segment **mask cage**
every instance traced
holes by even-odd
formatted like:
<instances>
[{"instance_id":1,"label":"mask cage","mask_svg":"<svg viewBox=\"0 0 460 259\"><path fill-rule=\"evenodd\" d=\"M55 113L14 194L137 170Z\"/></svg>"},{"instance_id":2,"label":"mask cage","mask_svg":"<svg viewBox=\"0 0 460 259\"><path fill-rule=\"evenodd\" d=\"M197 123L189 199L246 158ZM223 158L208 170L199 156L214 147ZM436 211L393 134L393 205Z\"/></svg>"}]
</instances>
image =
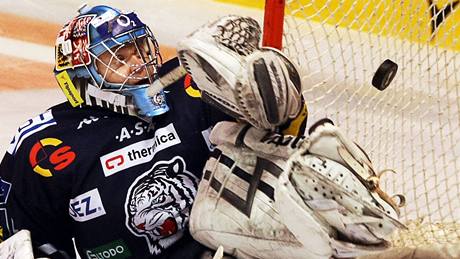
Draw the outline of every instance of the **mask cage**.
<instances>
[{"instance_id":1,"label":"mask cage","mask_svg":"<svg viewBox=\"0 0 460 259\"><path fill-rule=\"evenodd\" d=\"M162 58L159 49L158 43L150 30L146 25L117 35L114 37L110 37L88 47L88 52L94 60L89 69L92 78L99 88L111 91L120 91L148 87L158 76L158 69L162 63ZM131 45L135 46L135 54L141 62L138 64L130 64L120 58L118 52L122 49ZM105 79L110 70L122 78L124 78L122 82L110 82ZM129 69L130 74L124 74L117 70L122 66L127 66L135 69ZM102 60L100 56L107 52L111 55L109 59ZM129 80L138 82L129 84ZM145 76L138 75L145 71Z\"/></svg>"}]
</instances>

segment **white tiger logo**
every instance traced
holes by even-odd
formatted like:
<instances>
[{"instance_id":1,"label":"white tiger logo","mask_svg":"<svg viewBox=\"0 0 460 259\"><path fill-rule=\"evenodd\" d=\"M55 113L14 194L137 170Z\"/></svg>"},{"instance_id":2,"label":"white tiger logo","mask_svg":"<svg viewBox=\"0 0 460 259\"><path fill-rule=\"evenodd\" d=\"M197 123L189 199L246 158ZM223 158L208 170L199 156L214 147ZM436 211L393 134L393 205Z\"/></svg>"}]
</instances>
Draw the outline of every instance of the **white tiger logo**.
<instances>
[{"instance_id":1,"label":"white tiger logo","mask_svg":"<svg viewBox=\"0 0 460 259\"><path fill-rule=\"evenodd\" d=\"M192 174L186 170L186 166L184 160L180 157L176 157L168 161L162 161L155 164L152 169L143 174L136 179L129 189L125 204L126 220L126 225L131 232L137 236L145 237L148 243L151 254L158 254L167 247L182 236L182 231L188 221L193 201L197 191L198 179Z\"/></svg>"}]
</instances>

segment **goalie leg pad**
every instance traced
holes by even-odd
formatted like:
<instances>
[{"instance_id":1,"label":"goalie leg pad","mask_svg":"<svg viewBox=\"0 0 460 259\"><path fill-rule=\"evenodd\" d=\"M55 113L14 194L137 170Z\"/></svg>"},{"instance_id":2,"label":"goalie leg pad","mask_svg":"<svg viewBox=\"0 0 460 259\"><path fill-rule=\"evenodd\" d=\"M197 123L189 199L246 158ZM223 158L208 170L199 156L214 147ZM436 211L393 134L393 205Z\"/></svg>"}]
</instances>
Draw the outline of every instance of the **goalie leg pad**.
<instances>
[{"instance_id":1,"label":"goalie leg pad","mask_svg":"<svg viewBox=\"0 0 460 259\"><path fill-rule=\"evenodd\" d=\"M281 174L278 187L275 193L275 200L283 221L304 246L308 247L314 251L320 249L321 245L312 242L310 237L306 236L306 232L315 230L315 236L321 237L325 240L331 240L332 254L337 258L363 255L384 250L389 247L389 242L385 240L395 229L404 227L400 222L390 216L372 201L375 201L367 188L362 184L354 174L341 164L324 157L313 155L300 151L293 155L288 161L287 169ZM315 226L313 222L317 222L322 228Z\"/></svg>"},{"instance_id":2,"label":"goalie leg pad","mask_svg":"<svg viewBox=\"0 0 460 259\"><path fill-rule=\"evenodd\" d=\"M246 148L239 148L226 144L222 144L217 147L215 154L206 164L203 178L200 182L191 213L189 224L190 232L197 241L215 250L221 244L224 248L226 253L241 258L315 258L313 254L300 243L281 221L278 212L274 207L272 189L277 183L277 177L285 163L286 159L275 159L270 161L266 158L262 158ZM271 165L262 169L257 161L264 161L263 165ZM279 171L271 171L273 167L278 168Z\"/></svg>"},{"instance_id":3,"label":"goalie leg pad","mask_svg":"<svg viewBox=\"0 0 460 259\"><path fill-rule=\"evenodd\" d=\"M404 195L395 195L401 200L399 204L382 190L380 189L379 184L381 173L377 174L367 154L356 144L345 136L338 127L334 126L330 120L321 120L319 124L315 124L310 131L310 141L308 149L309 153L328 158L339 163L348 168L369 191L375 203L383 210L392 217L396 219L399 217L399 207L402 207L404 202Z\"/></svg>"},{"instance_id":4,"label":"goalie leg pad","mask_svg":"<svg viewBox=\"0 0 460 259\"><path fill-rule=\"evenodd\" d=\"M367 156L349 150L350 141L342 141L332 126L324 127L320 126L312 130L310 138L303 139L291 136L283 136L235 122L221 122L215 126L210 136L211 141L217 145L216 151L206 164L203 178L200 183L190 219L190 231L197 240L213 248L223 245L227 253L235 255L235 251L243 251L247 254L257 258L308 258L351 257L381 251L388 247L387 237L396 229L405 227L397 219L397 212L369 186L349 163L361 164ZM343 158L338 150L347 151L351 156ZM372 168L364 172L374 177Z\"/></svg>"},{"instance_id":5,"label":"goalie leg pad","mask_svg":"<svg viewBox=\"0 0 460 259\"><path fill-rule=\"evenodd\" d=\"M313 216L313 212L309 207L304 204L303 200L289 181L286 174L282 174L278 186L275 190L275 206L279 212L282 219L286 225L296 237L306 248L305 250L311 253L305 258L331 258L333 251L330 245L330 236L335 232L325 224L320 224L318 220Z\"/></svg>"}]
</instances>

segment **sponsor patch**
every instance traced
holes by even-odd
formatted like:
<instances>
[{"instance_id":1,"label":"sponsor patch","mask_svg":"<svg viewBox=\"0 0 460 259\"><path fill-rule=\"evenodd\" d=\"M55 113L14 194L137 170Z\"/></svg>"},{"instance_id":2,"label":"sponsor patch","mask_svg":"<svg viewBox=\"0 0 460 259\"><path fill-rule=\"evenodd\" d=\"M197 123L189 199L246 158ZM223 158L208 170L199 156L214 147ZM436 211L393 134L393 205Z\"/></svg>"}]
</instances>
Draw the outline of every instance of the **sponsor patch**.
<instances>
[{"instance_id":1,"label":"sponsor patch","mask_svg":"<svg viewBox=\"0 0 460 259\"><path fill-rule=\"evenodd\" d=\"M154 138L138 142L105 155L100 158L102 168L105 176L107 177L126 169L141 164L151 161L154 155L160 151L170 147L182 143L172 123L167 126L156 130Z\"/></svg>"},{"instance_id":2,"label":"sponsor patch","mask_svg":"<svg viewBox=\"0 0 460 259\"><path fill-rule=\"evenodd\" d=\"M92 259L108 258L119 259L128 258L132 255L128 247L123 240L120 239L115 241L95 248L86 250L86 252L87 258Z\"/></svg>"},{"instance_id":3,"label":"sponsor patch","mask_svg":"<svg viewBox=\"0 0 460 259\"><path fill-rule=\"evenodd\" d=\"M93 189L76 197L70 200L69 205L69 214L75 221L82 222L86 221L105 215L106 213L100 197L99 193L97 189Z\"/></svg>"},{"instance_id":4,"label":"sponsor patch","mask_svg":"<svg viewBox=\"0 0 460 259\"><path fill-rule=\"evenodd\" d=\"M145 132L149 132L150 130L148 125L142 122L137 122L134 126L134 128L130 127L125 127L121 128L120 133L120 134L115 136L115 140L116 139L120 142L131 139L134 136L138 136L144 133Z\"/></svg>"},{"instance_id":5,"label":"sponsor patch","mask_svg":"<svg viewBox=\"0 0 460 259\"><path fill-rule=\"evenodd\" d=\"M29 120L21 126L19 128L17 132L10 143L9 147L8 147L7 151L10 155L14 155L24 140L28 137L50 126L57 124L50 110L36 117Z\"/></svg>"},{"instance_id":6,"label":"sponsor patch","mask_svg":"<svg viewBox=\"0 0 460 259\"><path fill-rule=\"evenodd\" d=\"M61 89L65 95L72 106L73 107L79 106L80 105L84 103L83 99L74 85L67 72L68 71L63 71L56 75L56 78Z\"/></svg>"}]
</instances>

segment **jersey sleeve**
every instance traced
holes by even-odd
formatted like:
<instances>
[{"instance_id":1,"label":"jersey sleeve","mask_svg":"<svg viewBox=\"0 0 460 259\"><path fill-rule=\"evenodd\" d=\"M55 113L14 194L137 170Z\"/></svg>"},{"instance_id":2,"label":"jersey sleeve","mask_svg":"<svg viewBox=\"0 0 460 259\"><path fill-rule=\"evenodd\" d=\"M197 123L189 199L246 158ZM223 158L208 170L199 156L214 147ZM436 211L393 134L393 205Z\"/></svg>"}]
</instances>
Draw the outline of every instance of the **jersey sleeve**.
<instances>
[{"instance_id":1,"label":"jersey sleeve","mask_svg":"<svg viewBox=\"0 0 460 259\"><path fill-rule=\"evenodd\" d=\"M217 123L221 121L234 121L236 120L232 117L223 112L217 108L211 105L204 102L204 104L202 104L206 107L204 108L206 115L205 114L206 117L208 126L212 127Z\"/></svg>"},{"instance_id":2,"label":"jersey sleeve","mask_svg":"<svg viewBox=\"0 0 460 259\"><path fill-rule=\"evenodd\" d=\"M64 253L73 256L73 247L70 230L71 226L68 207L70 184L69 178L62 175L53 174L48 160L62 158L62 153L50 153L51 149L44 148L44 143L54 141L50 138L37 138L31 135L14 153L7 151L0 164L0 213L1 239L5 239L22 229L30 230L35 256L44 256L54 258L65 258ZM65 153L65 149L60 151ZM51 176L46 175L51 172Z\"/></svg>"}]
</instances>

